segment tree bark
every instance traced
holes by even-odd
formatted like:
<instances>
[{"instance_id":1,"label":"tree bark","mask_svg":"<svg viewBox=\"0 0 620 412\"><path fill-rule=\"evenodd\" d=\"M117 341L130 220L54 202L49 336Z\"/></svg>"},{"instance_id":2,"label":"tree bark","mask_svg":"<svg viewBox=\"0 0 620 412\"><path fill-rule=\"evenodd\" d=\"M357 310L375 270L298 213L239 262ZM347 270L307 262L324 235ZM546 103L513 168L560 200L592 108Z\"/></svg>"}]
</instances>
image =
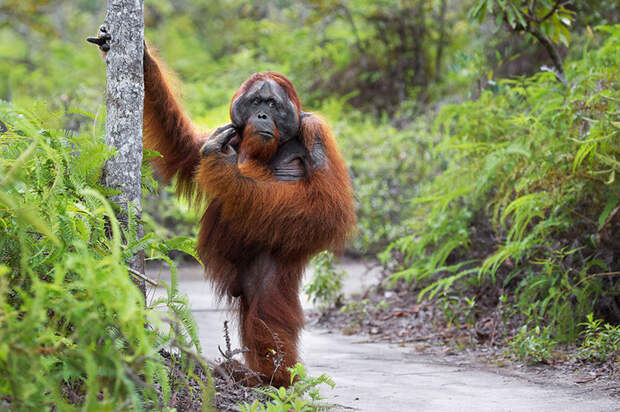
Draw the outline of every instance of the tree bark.
<instances>
[{"instance_id":1,"label":"tree bark","mask_svg":"<svg viewBox=\"0 0 620 412\"><path fill-rule=\"evenodd\" d=\"M562 59L559 53L557 48L549 38L545 35L537 28L530 25L526 30L534 36L543 46L551 59L556 70L557 71L556 76L560 82L566 86L563 64Z\"/></svg>"},{"instance_id":2,"label":"tree bark","mask_svg":"<svg viewBox=\"0 0 620 412\"><path fill-rule=\"evenodd\" d=\"M441 0L438 20L439 30L439 37L437 46L437 50L435 60L435 82L439 82L441 79L441 63L443 51L445 44L445 17L447 2L446 0Z\"/></svg>"},{"instance_id":3,"label":"tree bark","mask_svg":"<svg viewBox=\"0 0 620 412\"><path fill-rule=\"evenodd\" d=\"M107 70L106 103L107 110L106 131L106 144L116 148L117 155L107 161L104 167L103 178L104 184L108 187L118 189L122 192L111 199L121 206L117 216L123 228L128 229L128 212L131 208L136 226L136 236L139 240L144 236L141 221L142 208L141 200L142 130L144 94L143 64L144 28L143 0L108 0L107 13L104 24L111 35L110 49L106 55ZM127 262L133 271L144 274L144 252L140 251ZM132 275L133 280L145 295L145 281ZM130 231L125 230L126 237L130 235ZM128 242L136 239L123 239Z\"/></svg>"},{"instance_id":4,"label":"tree bark","mask_svg":"<svg viewBox=\"0 0 620 412\"><path fill-rule=\"evenodd\" d=\"M413 46L414 58L413 67L414 71L412 84L420 88L420 92L418 96L418 101L423 102L426 98L426 93L428 85L428 76L426 68L426 64L427 66L424 44L427 33L426 32L425 0L419 0L416 7L415 14L416 21L413 26L413 32L412 36L413 40Z\"/></svg>"}]
</instances>

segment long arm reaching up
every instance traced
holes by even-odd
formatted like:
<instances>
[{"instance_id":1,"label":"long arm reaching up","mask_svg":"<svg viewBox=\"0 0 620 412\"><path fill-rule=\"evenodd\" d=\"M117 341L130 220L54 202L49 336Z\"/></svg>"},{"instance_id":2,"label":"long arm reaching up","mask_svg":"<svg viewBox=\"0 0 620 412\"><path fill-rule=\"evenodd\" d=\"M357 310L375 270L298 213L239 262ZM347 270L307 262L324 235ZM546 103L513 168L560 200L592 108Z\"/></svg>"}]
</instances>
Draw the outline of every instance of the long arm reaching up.
<instances>
[{"instance_id":1,"label":"long arm reaching up","mask_svg":"<svg viewBox=\"0 0 620 412\"><path fill-rule=\"evenodd\" d=\"M200 148L204 140L178 102L176 97L172 91L161 65L145 46L144 55L144 79L145 89L144 112L144 144L147 149L158 151L163 157L159 158L154 161L159 172L165 180L169 181L176 176L177 180L177 189L180 194L191 196L194 190L193 176L200 161Z\"/></svg>"}]
</instances>

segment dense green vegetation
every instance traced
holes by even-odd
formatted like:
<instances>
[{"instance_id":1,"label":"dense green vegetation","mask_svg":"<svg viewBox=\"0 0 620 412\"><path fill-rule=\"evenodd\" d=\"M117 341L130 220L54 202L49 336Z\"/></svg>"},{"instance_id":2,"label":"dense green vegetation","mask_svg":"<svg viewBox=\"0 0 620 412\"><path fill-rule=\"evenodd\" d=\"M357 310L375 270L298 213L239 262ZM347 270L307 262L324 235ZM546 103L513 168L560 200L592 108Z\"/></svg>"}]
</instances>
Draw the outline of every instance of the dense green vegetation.
<instances>
[{"instance_id":1,"label":"dense green vegetation","mask_svg":"<svg viewBox=\"0 0 620 412\"><path fill-rule=\"evenodd\" d=\"M208 129L228 122L230 96L249 74L263 70L281 71L294 81L306 109L319 111L330 121L349 166L357 194L358 232L348 253L381 257L394 282L405 281L422 297L451 301L453 297L465 298L475 306L475 295L517 314L523 328L512 339L513 350L524 359L545 360L556 342L580 342L583 359L612 360L620 348L620 121L619 110L620 32L618 8L614 0L558 2L552 1L358 0L246 1L154 0L145 2L146 38L178 76L185 105L196 122ZM162 302L165 318L145 305L129 278L123 260L139 248L170 262L171 250L192 251L191 241L178 235L194 236L197 216L165 188L158 188L147 167L144 188L159 200L147 203L145 241L122 246L108 191L97 184L102 163L113 152L102 144L104 64L84 38L95 33L103 18L103 5L92 0L11 0L0 3L0 120L10 128L0 136L0 398L24 410L54 404L69 408L69 403L112 409L123 403L136 409L158 405L181 383L168 377L169 364L159 352L162 348L178 347L187 374L199 360L189 348L200 349L186 302L171 284L168 299ZM328 255L319 255L317 280L308 288L319 301L333 299L340 280ZM273 399L282 404L298 401L278 392ZM172 319L179 328L162 327ZM201 396L212 396L206 386Z\"/></svg>"},{"instance_id":2,"label":"dense green vegetation","mask_svg":"<svg viewBox=\"0 0 620 412\"><path fill-rule=\"evenodd\" d=\"M0 275L0 390L3 402L9 401L13 410L31 410L54 405L60 410L71 410L78 405L88 410L113 410L121 405L128 409L151 409L169 401L172 391L183 385L170 371L172 365L159 352L164 348L175 348L180 355L185 373L191 373L194 364L201 361L194 353L200 352L194 323L185 300L177 293L174 276L168 291L168 298L154 302L146 309L143 297L130 278L124 262L138 249L148 246L154 258L160 255L164 260L171 246L189 251L183 239L174 239L166 244L152 236L145 237L144 244L121 244L122 233L111 206L104 196L108 190L99 186L98 182L103 162L112 152L92 132L69 133L65 130L47 127L59 115L47 112L42 105L37 112L22 110L2 102L0 116L12 129L3 134L0 149L0 224L2 228ZM206 400L213 396L206 383L201 396ZM128 230L135 230L135 220Z\"/></svg>"},{"instance_id":3,"label":"dense green vegetation","mask_svg":"<svg viewBox=\"0 0 620 412\"><path fill-rule=\"evenodd\" d=\"M566 69L567 88L563 88L551 73L541 73L534 76L500 80L493 89L486 90L474 101L444 107L435 120L435 129L444 135L435 149L436 156L446 159L447 167L421 189L421 195L412 199L417 215L407 222L412 233L400 238L391 245L404 254L405 269L392 276L410 281L433 281L421 294L449 293L463 283L480 286L488 283L514 291L514 302L534 326L546 325L553 328L555 338L562 341L575 340L579 330L575 321L596 309L612 317L617 316L618 277L617 208L620 203L620 184L615 177L619 171L620 137L618 126L619 99L617 79L620 73L620 26L598 28L610 36L600 48L592 50L586 45L581 59L568 62Z\"/></svg>"}]
</instances>

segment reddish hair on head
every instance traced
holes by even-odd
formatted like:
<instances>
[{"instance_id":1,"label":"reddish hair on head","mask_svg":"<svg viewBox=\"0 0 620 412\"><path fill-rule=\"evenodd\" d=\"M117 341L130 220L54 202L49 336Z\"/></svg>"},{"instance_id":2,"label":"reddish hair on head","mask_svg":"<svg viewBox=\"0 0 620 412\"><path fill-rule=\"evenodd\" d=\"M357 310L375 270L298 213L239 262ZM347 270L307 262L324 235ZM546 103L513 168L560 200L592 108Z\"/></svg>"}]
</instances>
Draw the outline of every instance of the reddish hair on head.
<instances>
[{"instance_id":1,"label":"reddish hair on head","mask_svg":"<svg viewBox=\"0 0 620 412\"><path fill-rule=\"evenodd\" d=\"M234 95L231 102L231 110L232 108L232 103L251 86L256 82L262 80L270 79L274 81L284 89L295 106L298 114L299 115L301 108L300 100L292 83L287 77L280 73L271 71L259 72L252 75L245 81Z\"/></svg>"}]
</instances>

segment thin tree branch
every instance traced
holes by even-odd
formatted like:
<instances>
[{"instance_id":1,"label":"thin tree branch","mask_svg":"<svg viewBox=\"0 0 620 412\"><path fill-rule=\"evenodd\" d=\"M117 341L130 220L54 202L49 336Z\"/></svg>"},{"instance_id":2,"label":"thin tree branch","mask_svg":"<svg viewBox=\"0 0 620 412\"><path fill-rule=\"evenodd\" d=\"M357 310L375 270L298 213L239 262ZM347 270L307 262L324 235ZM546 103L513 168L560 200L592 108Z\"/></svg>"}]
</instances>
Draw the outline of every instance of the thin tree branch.
<instances>
[{"instance_id":1,"label":"thin tree branch","mask_svg":"<svg viewBox=\"0 0 620 412\"><path fill-rule=\"evenodd\" d=\"M147 283L155 287L159 286L158 282L155 281L143 274L131 268L128 268L128 271L132 274L138 277Z\"/></svg>"},{"instance_id":2,"label":"thin tree branch","mask_svg":"<svg viewBox=\"0 0 620 412\"><path fill-rule=\"evenodd\" d=\"M439 28L439 37L437 47L437 51L435 59L435 80L436 82L440 81L441 77L441 63L445 40L445 17L447 2L446 0L442 0L440 5L439 22L438 20Z\"/></svg>"},{"instance_id":3,"label":"thin tree branch","mask_svg":"<svg viewBox=\"0 0 620 412\"><path fill-rule=\"evenodd\" d=\"M564 6L570 3L570 1L568 1L562 2L558 0L556 2L552 8L546 15L539 19L535 17L535 14L533 14L533 9L531 12L530 10L530 15L526 15L526 17L529 21L534 22L539 24L545 21L551 17L559 8Z\"/></svg>"},{"instance_id":4,"label":"thin tree branch","mask_svg":"<svg viewBox=\"0 0 620 412\"><path fill-rule=\"evenodd\" d=\"M526 30L535 37L543 46L546 50L550 57L557 71L557 76L560 81L565 85L564 71L563 67L563 63L558 51L553 42L536 27L530 25Z\"/></svg>"}]
</instances>

